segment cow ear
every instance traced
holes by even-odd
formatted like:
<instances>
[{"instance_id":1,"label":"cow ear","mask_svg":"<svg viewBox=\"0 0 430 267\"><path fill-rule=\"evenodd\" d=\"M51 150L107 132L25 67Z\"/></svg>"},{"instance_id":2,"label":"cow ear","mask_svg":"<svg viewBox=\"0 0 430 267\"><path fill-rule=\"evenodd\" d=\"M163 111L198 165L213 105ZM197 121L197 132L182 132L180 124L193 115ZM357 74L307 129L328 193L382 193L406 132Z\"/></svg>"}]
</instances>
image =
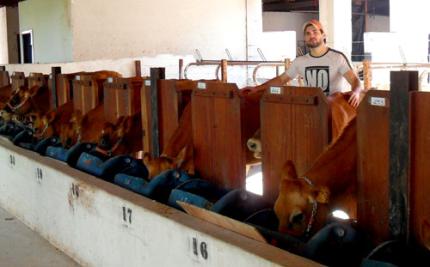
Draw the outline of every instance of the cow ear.
<instances>
[{"instance_id":1,"label":"cow ear","mask_svg":"<svg viewBox=\"0 0 430 267\"><path fill-rule=\"evenodd\" d=\"M288 160L284 165L281 171L281 179L295 179L298 177L297 174L296 169L294 163L290 160Z\"/></svg>"},{"instance_id":2,"label":"cow ear","mask_svg":"<svg viewBox=\"0 0 430 267\"><path fill-rule=\"evenodd\" d=\"M312 188L312 189L311 193L313 197L318 203L327 204L329 201L330 195L330 191L327 187L323 186L322 187L318 187Z\"/></svg>"},{"instance_id":3,"label":"cow ear","mask_svg":"<svg viewBox=\"0 0 430 267\"><path fill-rule=\"evenodd\" d=\"M187 159L187 154L188 146L183 147L176 157L174 162L177 169L181 168L183 166Z\"/></svg>"}]
</instances>

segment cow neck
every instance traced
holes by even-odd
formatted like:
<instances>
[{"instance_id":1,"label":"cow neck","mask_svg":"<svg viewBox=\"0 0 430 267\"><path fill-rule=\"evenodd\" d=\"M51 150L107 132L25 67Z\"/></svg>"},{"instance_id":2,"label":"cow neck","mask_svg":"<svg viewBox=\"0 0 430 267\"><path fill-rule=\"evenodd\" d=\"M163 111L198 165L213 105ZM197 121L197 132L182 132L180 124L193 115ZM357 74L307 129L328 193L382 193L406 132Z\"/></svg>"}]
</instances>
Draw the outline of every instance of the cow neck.
<instances>
[{"instance_id":1,"label":"cow neck","mask_svg":"<svg viewBox=\"0 0 430 267\"><path fill-rule=\"evenodd\" d=\"M119 145L121 144L124 139L124 137L122 137L118 139L118 140L112 148L107 150L103 149L98 146L96 146L95 150L100 153L109 157L111 157L112 156L114 151L118 149Z\"/></svg>"}]
</instances>

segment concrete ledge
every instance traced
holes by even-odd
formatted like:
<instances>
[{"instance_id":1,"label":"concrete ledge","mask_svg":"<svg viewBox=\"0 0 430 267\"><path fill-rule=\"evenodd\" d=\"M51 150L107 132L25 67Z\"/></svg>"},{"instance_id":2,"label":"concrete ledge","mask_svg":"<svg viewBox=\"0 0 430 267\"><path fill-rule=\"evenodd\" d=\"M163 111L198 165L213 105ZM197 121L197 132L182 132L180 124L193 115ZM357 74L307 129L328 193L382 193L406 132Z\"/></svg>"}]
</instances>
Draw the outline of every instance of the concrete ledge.
<instances>
[{"instance_id":1,"label":"concrete ledge","mask_svg":"<svg viewBox=\"0 0 430 267\"><path fill-rule=\"evenodd\" d=\"M62 163L12 145L8 140L1 138L0 143L0 205L56 246L81 264L87 266L192 266L196 265L217 266L318 266L318 264L267 244L253 240L186 214L69 167Z\"/></svg>"}]
</instances>

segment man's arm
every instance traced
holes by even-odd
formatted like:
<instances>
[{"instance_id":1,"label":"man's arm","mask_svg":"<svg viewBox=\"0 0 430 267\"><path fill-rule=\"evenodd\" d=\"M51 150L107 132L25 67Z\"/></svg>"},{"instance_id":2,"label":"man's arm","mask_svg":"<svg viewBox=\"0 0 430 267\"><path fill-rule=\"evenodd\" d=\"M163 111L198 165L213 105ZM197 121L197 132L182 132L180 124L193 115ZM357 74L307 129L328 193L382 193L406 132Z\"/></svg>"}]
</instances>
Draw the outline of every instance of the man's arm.
<instances>
[{"instance_id":1,"label":"man's arm","mask_svg":"<svg viewBox=\"0 0 430 267\"><path fill-rule=\"evenodd\" d=\"M360 98L360 94L362 90L360 81L352 69L348 71L343 75L346 80L348 81L351 86L352 92L351 96L348 101L351 105L352 106L355 108L358 106Z\"/></svg>"},{"instance_id":2,"label":"man's arm","mask_svg":"<svg viewBox=\"0 0 430 267\"><path fill-rule=\"evenodd\" d=\"M285 85L292 79L285 73L287 72L285 72L280 75L272 79L271 79L264 83L256 87L262 90L265 90L271 86L281 86Z\"/></svg>"}]
</instances>

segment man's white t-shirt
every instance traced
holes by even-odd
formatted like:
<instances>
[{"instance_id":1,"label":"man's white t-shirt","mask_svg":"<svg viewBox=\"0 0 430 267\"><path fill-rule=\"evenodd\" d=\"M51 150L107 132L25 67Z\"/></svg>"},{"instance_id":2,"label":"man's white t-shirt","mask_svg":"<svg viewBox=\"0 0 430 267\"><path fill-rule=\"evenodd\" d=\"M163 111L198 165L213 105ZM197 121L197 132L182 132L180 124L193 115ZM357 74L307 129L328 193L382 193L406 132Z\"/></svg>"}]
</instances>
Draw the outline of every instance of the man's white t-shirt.
<instances>
[{"instance_id":1,"label":"man's white t-shirt","mask_svg":"<svg viewBox=\"0 0 430 267\"><path fill-rule=\"evenodd\" d=\"M308 53L295 59L285 73L291 78L294 79L298 75L302 77L306 86L311 87L320 87L326 95L330 95L336 92L342 92L349 85L343 76L346 72L352 69L351 65L346 57L343 53L330 48L329 48L325 54L319 57L312 56Z\"/></svg>"}]
</instances>

